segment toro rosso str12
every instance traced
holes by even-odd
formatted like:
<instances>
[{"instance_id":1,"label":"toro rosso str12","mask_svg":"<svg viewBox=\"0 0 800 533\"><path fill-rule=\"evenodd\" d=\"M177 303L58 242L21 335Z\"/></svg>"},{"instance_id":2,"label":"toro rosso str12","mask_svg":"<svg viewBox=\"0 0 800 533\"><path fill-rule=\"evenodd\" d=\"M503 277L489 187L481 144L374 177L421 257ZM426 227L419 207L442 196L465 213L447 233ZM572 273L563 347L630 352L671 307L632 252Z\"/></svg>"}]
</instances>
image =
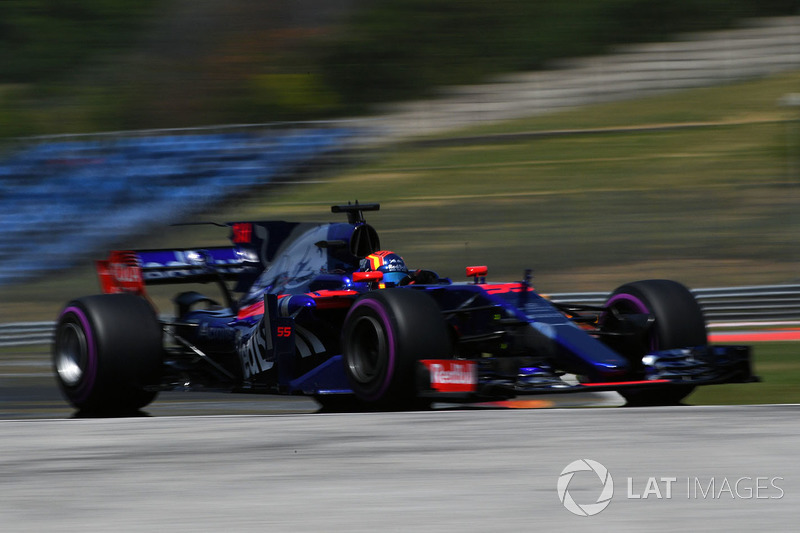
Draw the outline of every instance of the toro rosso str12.
<instances>
[{"instance_id":1,"label":"toro rosso str12","mask_svg":"<svg viewBox=\"0 0 800 533\"><path fill-rule=\"evenodd\" d=\"M140 410L164 390L194 390L306 395L331 408L390 409L420 408L434 402L476 402L532 394L615 390L632 405L677 404L698 385L753 381L748 346L709 346L701 308L683 285L669 280L638 281L620 286L602 306L558 304L535 292L526 274L520 282L488 282L486 266L466 267L467 281L457 283L426 270L409 271L399 255L381 249L377 231L364 220L364 212L378 210L379 204L333 205L332 212L346 214L348 222L310 223L255 221L228 223L232 246L197 249L118 251L96 264L103 293L70 301L59 315L52 354L58 385L70 403L84 412L118 414ZM174 315L159 314L147 296L147 284L217 283L221 289L220 302L196 291L179 292L174 298Z\"/></svg>"}]
</instances>

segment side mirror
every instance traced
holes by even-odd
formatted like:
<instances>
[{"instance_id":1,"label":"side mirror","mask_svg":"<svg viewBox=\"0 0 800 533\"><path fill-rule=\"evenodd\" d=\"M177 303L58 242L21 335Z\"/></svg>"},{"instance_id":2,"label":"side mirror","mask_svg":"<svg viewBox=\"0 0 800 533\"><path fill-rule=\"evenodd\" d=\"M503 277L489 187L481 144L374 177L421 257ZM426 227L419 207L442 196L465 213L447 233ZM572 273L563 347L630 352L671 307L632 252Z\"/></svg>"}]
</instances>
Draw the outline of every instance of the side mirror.
<instances>
[{"instance_id":1,"label":"side mirror","mask_svg":"<svg viewBox=\"0 0 800 533\"><path fill-rule=\"evenodd\" d=\"M476 284L479 283L485 283L485 278L488 273L488 266L467 266L466 269L466 277L473 277Z\"/></svg>"},{"instance_id":2,"label":"side mirror","mask_svg":"<svg viewBox=\"0 0 800 533\"><path fill-rule=\"evenodd\" d=\"M383 278L383 272L377 271L371 271L367 272L354 272L352 276L352 281L357 283L362 282L380 282Z\"/></svg>"}]
</instances>

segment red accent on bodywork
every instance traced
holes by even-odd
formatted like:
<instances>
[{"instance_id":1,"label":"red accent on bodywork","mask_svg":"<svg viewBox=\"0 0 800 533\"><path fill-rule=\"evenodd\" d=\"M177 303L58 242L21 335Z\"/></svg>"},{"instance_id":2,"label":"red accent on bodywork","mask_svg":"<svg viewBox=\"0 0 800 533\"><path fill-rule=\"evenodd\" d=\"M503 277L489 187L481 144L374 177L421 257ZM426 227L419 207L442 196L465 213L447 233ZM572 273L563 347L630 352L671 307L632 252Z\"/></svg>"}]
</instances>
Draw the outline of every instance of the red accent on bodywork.
<instances>
[{"instance_id":1,"label":"red accent on bodywork","mask_svg":"<svg viewBox=\"0 0 800 533\"><path fill-rule=\"evenodd\" d=\"M645 385L658 384L671 383L671 380L662 379L660 380L645 380L637 381L615 382L593 383L581 383L582 386L589 387L610 387L622 385Z\"/></svg>"},{"instance_id":2,"label":"red accent on bodywork","mask_svg":"<svg viewBox=\"0 0 800 533\"><path fill-rule=\"evenodd\" d=\"M307 295L314 299L317 309L328 309L347 308L351 306L356 296L360 294L358 291L348 290L322 290L322 291L307 293ZM241 309L237 315L237 319L243 319L264 314L264 306L263 301L259 301ZM279 300L292 295L282 294L277 296Z\"/></svg>"},{"instance_id":3,"label":"red accent on bodywork","mask_svg":"<svg viewBox=\"0 0 800 533\"><path fill-rule=\"evenodd\" d=\"M253 227L253 223L236 223L231 226L232 230L232 242L236 244L245 244L250 243L252 239Z\"/></svg>"},{"instance_id":4,"label":"red accent on bodywork","mask_svg":"<svg viewBox=\"0 0 800 533\"><path fill-rule=\"evenodd\" d=\"M524 284L517 283L503 283L499 284L487 284L482 286L487 293L491 294L514 293L518 293L523 291ZM528 292L535 290L531 287L526 287Z\"/></svg>"},{"instance_id":5,"label":"red accent on bodywork","mask_svg":"<svg viewBox=\"0 0 800 533\"><path fill-rule=\"evenodd\" d=\"M477 390L478 377L477 366L477 362L473 361L455 360L421 360L420 362L427 368L430 374L430 388L439 392L473 392Z\"/></svg>"},{"instance_id":6,"label":"red accent on bodywork","mask_svg":"<svg viewBox=\"0 0 800 533\"><path fill-rule=\"evenodd\" d=\"M138 294L143 296L146 294L141 265L137 254L132 251L112 251L108 260L102 260L96 261L96 267L102 291L107 294L127 292Z\"/></svg>"},{"instance_id":7,"label":"red accent on bodywork","mask_svg":"<svg viewBox=\"0 0 800 533\"><path fill-rule=\"evenodd\" d=\"M260 301L243 308L238 312L237 317L240 320L247 318L264 314L264 304L263 300Z\"/></svg>"},{"instance_id":8,"label":"red accent on bodywork","mask_svg":"<svg viewBox=\"0 0 800 533\"><path fill-rule=\"evenodd\" d=\"M323 290L306 294L314 299L318 309L330 309L347 308L351 306L354 300L360 293L353 290Z\"/></svg>"}]
</instances>

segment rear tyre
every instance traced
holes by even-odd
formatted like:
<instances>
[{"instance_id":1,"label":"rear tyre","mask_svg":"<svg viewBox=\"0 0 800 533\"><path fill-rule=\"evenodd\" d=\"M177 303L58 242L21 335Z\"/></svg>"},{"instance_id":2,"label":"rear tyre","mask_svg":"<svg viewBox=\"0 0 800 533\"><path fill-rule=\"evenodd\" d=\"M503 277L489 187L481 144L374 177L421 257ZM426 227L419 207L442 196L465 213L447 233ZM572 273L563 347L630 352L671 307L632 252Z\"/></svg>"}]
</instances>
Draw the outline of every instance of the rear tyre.
<instances>
[{"instance_id":1,"label":"rear tyre","mask_svg":"<svg viewBox=\"0 0 800 533\"><path fill-rule=\"evenodd\" d=\"M110 416L132 414L151 402L158 393L145 389L149 385L158 385L162 363L162 333L159 321L151 305L141 297L130 294L106 294L86 297L72 301L66 305L57 322L52 357L57 383L65 398L84 414L97 414Z\"/></svg>"},{"instance_id":2,"label":"rear tyre","mask_svg":"<svg viewBox=\"0 0 800 533\"><path fill-rule=\"evenodd\" d=\"M343 356L346 375L356 396L369 407L384 409L415 409L425 407L429 402L417 400L416 365L420 359L442 359L451 357L451 344L446 325L438 306L432 298L423 292L412 289L395 288L368 293L354 303L345 320L342 340Z\"/></svg>"},{"instance_id":3,"label":"rear tyre","mask_svg":"<svg viewBox=\"0 0 800 533\"><path fill-rule=\"evenodd\" d=\"M669 280L646 280L625 284L614 291L606 303L607 307L623 315L628 314L650 315L653 321L647 332L644 345L631 349L622 354L630 359L634 367L641 364L641 358L649 351L707 345L707 333L701 308L689 290L680 283ZM678 385L655 390L629 389L620 392L630 406L676 405L693 391L694 385Z\"/></svg>"}]
</instances>

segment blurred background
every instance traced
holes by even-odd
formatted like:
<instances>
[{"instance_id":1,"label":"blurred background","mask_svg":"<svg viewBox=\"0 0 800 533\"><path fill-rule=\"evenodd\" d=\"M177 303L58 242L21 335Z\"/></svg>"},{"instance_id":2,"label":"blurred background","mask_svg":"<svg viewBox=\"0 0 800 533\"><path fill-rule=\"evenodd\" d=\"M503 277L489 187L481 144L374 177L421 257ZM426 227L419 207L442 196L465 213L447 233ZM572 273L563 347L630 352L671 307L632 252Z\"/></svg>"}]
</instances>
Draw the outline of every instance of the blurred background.
<instances>
[{"instance_id":1,"label":"blurred background","mask_svg":"<svg viewBox=\"0 0 800 533\"><path fill-rule=\"evenodd\" d=\"M797 0L593 0L589 1L359 0L3 0L0 9L0 322L52 320L67 299L99 291L92 264L111 248L177 247L227 244L227 230L204 226L169 227L175 223L253 219L330 220L329 205L355 200L382 203L382 210L367 218L381 233L384 246L404 255L411 268L429 268L458 281L466 264L488 264L493 279L518 279L530 267L542 292L601 291L635 279L665 276L695 287L798 283L800 276L800 5Z\"/></svg>"}]
</instances>

